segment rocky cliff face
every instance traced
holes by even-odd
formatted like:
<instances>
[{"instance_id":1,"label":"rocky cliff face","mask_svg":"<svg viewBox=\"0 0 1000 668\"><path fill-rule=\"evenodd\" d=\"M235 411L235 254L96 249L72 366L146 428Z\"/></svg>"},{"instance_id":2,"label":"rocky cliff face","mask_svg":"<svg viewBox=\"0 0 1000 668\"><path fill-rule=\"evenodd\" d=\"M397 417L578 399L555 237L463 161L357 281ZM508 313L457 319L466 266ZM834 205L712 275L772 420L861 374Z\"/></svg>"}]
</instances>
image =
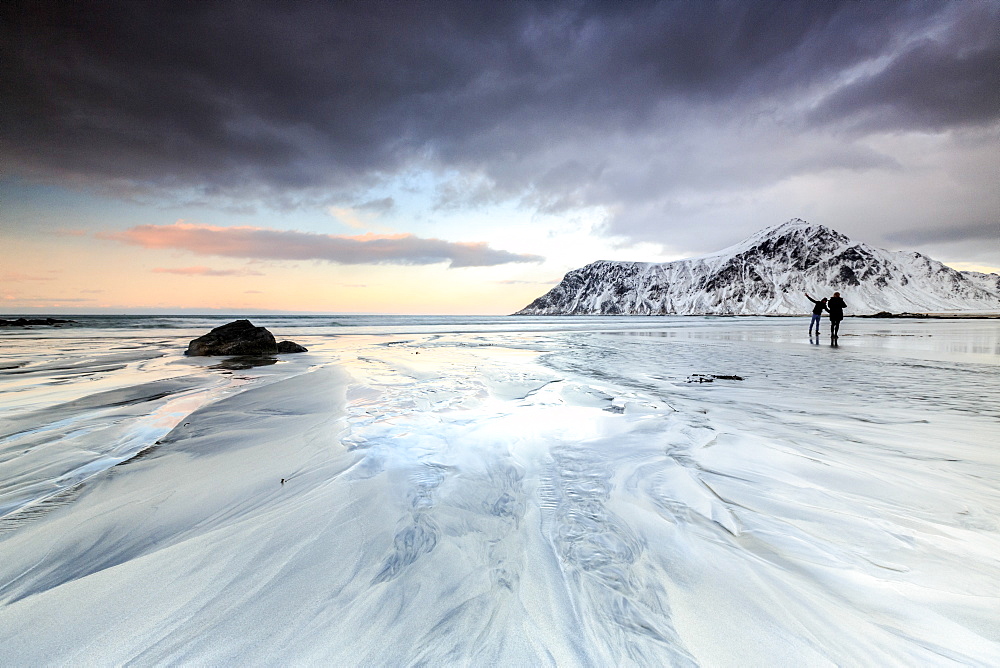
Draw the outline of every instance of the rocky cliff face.
<instances>
[{"instance_id":1,"label":"rocky cliff face","mask_svg":"<svg viewBox=\"0 0 1000 668\"><path fill-rule=\"evenodd\" d=\"M558 285L517 313L523 315L777 314L808 313L812 306L802 292L817 298L839 291L848 304L847 313L861 314L878 312L1000 311L1000 275L957 271L917 252L889 252L856 242L829 228L796 219L761 231L740 243L714 254L667 263L599 261L568 273Z\"/></svg>"}]
</instances>

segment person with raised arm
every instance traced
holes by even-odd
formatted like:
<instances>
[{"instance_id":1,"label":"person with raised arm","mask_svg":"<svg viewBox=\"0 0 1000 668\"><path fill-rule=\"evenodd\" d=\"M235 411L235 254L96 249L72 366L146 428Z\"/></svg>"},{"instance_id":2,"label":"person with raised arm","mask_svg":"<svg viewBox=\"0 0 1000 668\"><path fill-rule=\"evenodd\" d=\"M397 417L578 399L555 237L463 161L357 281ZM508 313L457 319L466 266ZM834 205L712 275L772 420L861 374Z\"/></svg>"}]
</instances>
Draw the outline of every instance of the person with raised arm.
<instances>
[{"instance_id":1,"label":"person with raised arm","mask_svg":"<svg viewBox=\"0 0 1000 668\"><path fill-rule=\"evenodd\" d=\"M812 311L812 315L809 328L809 335L811 339L814 325L817 338L819 337L820 331L820 323L822 312L825 310L829 311L827 304L827 298L821 298L820 300L816 300L809 296L808 293L804 293L807 298L808 299L813 302L814 306Z\"/></svg>"}]
</instances>

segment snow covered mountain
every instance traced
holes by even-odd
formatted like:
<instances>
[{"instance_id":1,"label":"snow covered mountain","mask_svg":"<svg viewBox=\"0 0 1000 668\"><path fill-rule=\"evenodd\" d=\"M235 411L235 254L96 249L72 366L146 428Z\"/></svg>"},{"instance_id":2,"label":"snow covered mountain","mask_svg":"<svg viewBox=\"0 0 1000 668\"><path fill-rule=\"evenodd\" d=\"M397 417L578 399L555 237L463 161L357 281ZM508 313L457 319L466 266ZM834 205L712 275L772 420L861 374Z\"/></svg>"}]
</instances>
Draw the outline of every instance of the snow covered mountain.
<instances>
[{"instance_id":1,"label":"snow covered mountain","mask_svg":"<svg viewBox=\"0 0 1000 668\"><path fill-rule=\"evenodd\" d=\"M882 312L1000 311L1000 275L958 271L919 253L887 251L856 242L829 228L796 219L763 230L735 245L713 254L666 263L598 261L567 273L560 283L516 314L523 315L806 314L813 306L802 293L818 298L840 291L848 305L847 314L868 314Z\"/></svg>"}]
</instances>

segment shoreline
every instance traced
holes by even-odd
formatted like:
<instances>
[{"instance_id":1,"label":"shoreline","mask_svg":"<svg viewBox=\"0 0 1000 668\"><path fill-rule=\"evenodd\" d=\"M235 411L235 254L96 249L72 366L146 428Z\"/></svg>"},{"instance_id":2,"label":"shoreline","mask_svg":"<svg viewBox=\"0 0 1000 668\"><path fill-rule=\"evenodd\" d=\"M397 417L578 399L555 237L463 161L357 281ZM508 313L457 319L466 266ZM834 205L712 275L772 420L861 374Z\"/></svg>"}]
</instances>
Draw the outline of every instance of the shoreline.
<instances>
[{"instance_id":1,"label":"shoreline","mask_svg":"<svg viewBox=\"0 0 1000 668\"><path fill-rule=\"evenodd\" d=\"M783 313L705 313L683 314L672 313L666 314L587 314L575 313L553 314L530 314L517 312L507 317L536 317L627 318L669 317L692 318L698 317L710 318L809 318L812 313L799 313L795 314ZM1000 319L1000 313L984 313L980 312L958 313L917 313L907 312L897 313L882 312L873 314L845 314L845 318L886 319L952 319L963 320Z\"/></svg>"}]
</instances>

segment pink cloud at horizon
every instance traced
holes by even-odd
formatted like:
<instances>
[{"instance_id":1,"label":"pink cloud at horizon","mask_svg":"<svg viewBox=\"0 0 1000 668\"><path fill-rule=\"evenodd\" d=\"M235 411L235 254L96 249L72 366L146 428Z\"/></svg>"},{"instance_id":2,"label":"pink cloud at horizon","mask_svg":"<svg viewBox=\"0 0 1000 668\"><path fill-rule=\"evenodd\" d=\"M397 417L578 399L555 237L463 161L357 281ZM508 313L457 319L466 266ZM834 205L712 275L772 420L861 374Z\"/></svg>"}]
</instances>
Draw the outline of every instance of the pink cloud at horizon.
<instances>
[{"instance_id":1,"label":"pink cloud at horizon","mask_svg":"<svg viewBox=\"0 0 1000 668\"><path fill-rule=\"evenodd\" d=\"M492 248L485 242L454 242L405 234L386 235L369 233L352 236L342 236L245 226L227 227L194 224L180 221L169 225L139 225L117 233L98 233L97 237L146 248L184 250L198 254L230 257L285 260L322 260L339 264L386 264L419 265L448 262L451 267L495 266L500 264L544 261L541 256L526 254L518 254Z\"/></svg>"}]
</instances>

